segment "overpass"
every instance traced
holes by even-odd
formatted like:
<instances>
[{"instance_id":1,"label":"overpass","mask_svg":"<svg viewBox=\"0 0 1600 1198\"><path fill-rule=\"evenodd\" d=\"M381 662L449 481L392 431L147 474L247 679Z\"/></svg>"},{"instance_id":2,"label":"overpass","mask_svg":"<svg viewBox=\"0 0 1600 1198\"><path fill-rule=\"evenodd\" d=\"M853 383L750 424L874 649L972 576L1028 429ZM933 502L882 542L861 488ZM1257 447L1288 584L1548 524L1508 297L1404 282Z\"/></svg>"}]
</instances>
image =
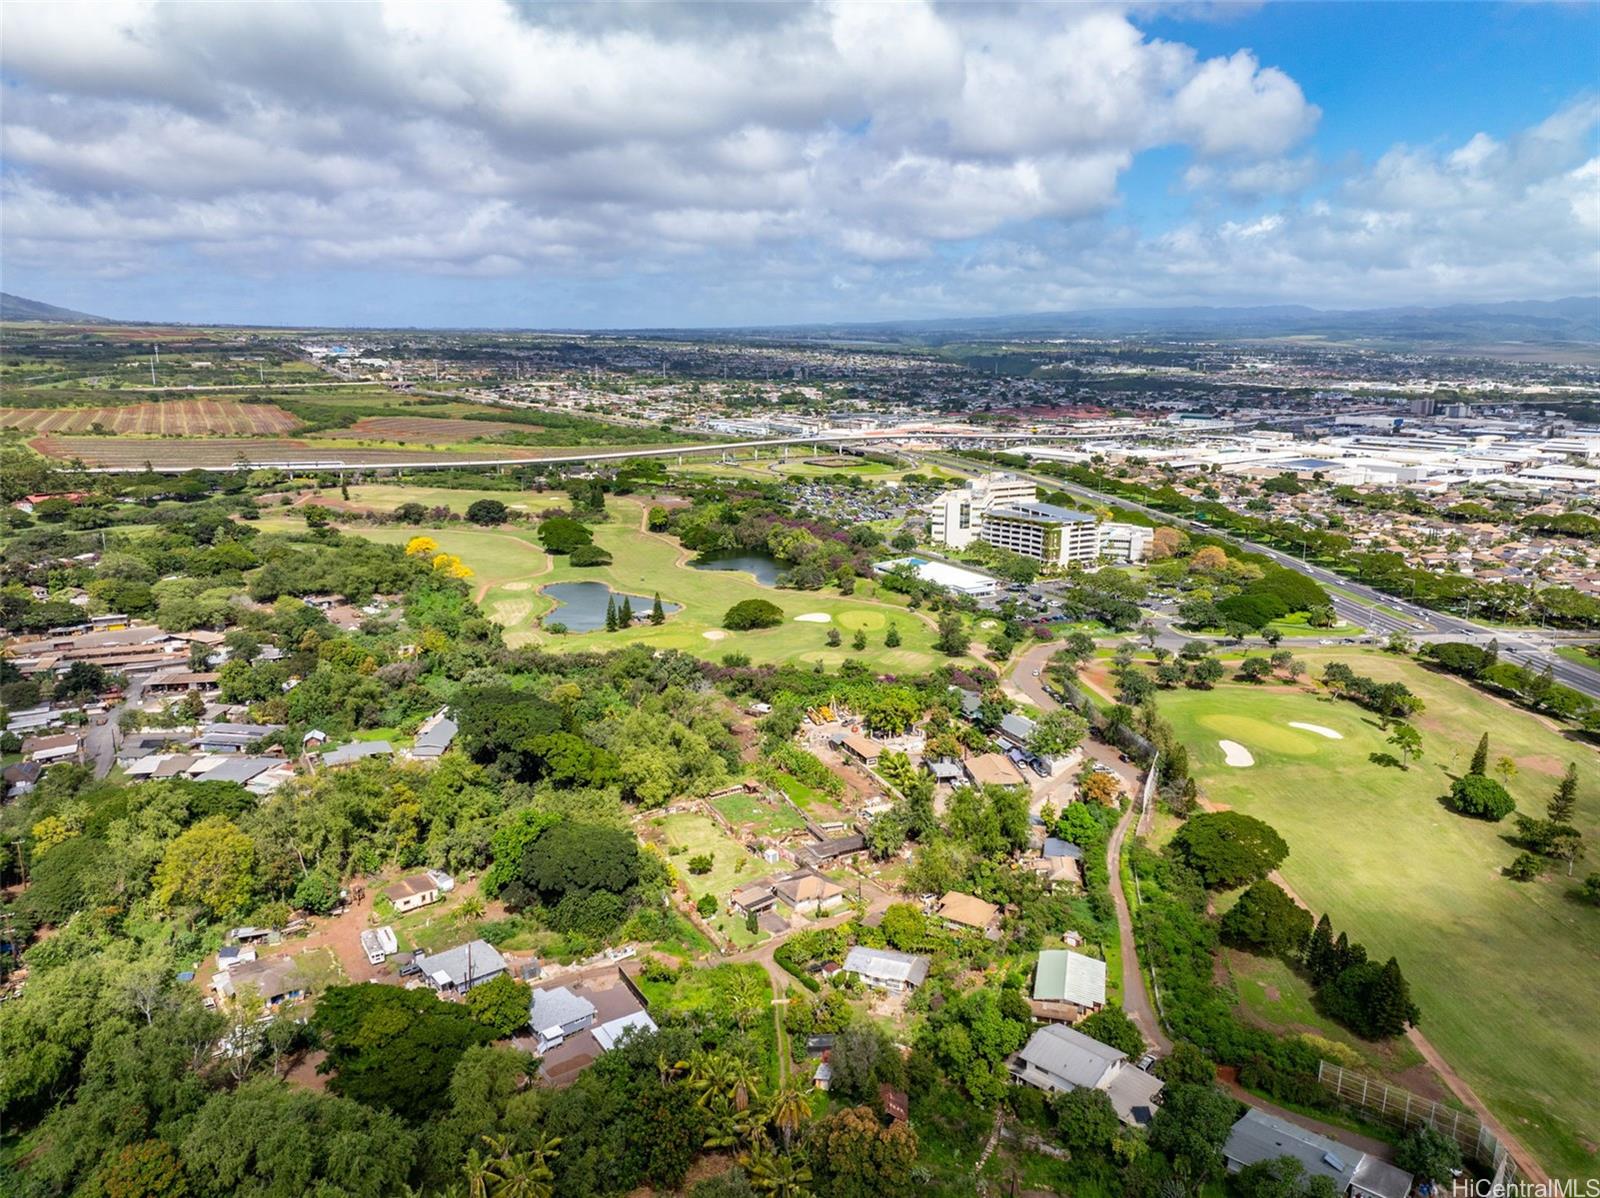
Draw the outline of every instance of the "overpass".
<instances>
[{"instance_id":1,"label":"overpass","mask_svg":"<svg viewBox=\"0 0 1600 1198\"><path fill-rule=\"evenodd\" d=\"M228 464L197 465L174 462L84 468L88 474L142 474L231 473L243 470L274 469L294 471L383 473L401 471L471 469L594 463L790 447L861 446L912 441L964 442L983 447L1032 442L1080 440L1153 431L1161 426L1149 425L1079 430L1067 432L1005 432L981 430L926 429L916 426L859 431L844 431L673 446L648 446L617 450L582 451L537 457L459 457L443 460L364 462L343 457L333 450L325 456L252 458L244 454ZM183 441L163 446L181 454Z\"/></svg>"}]
</instances>

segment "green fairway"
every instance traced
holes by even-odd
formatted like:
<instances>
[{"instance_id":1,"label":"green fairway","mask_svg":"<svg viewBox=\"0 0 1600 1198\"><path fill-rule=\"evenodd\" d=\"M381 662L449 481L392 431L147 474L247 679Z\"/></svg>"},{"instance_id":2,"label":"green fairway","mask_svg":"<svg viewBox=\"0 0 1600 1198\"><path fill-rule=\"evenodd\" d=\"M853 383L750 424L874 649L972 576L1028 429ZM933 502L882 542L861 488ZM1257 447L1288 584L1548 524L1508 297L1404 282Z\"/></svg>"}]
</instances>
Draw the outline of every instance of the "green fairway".
<instances>
[{"instance_id":1,"label":"green fairway","mask_svg":"<svg viewBox=\"0 0 1600 1198\"><path fill-rule=\"evenodd\" d=\"M1600 1038L1594 1030L1594 995L1600 992L1600 913L1571 901L1576 882L1555 871L1540 881L1518 885L1499 874L1518 851L1504 839L1514 828L1455 816L1437 803L1454 773L1464 772L1480 733L1491 735L1491 761L1510 755L1518 767L1508 786L1523 812L1540 816L1567 762L1577 760L1581 779L1577 824L1592 845L1600 838L1600 771L1592 748L1568 739L1550 725L1405 660L1373 651L1325 650L1304 655L1315 677L1334 656L1347 661L1358 674L1404 681L1427 705L1414 723L1424 739L1424 757L1407 771L1371 763L1369 754L1394 752L1374 716L1351 703L1283 686L1220 685L1214 692L1176 691L1161 695L1161 707L1187 745L1207 800L1259 816L1280 830L1292 851L1281 872L1301 897L1380 958L1399 958L1423 1013L1422 1031L1485 1101L1556 1175L1588 1176L1595 1170L1593 1131L1600 1126ZM1253 767L1225 766L1221 739L1237 741L1254 755ZM1338 741L1288 724L1313 724L1340 734Z\"/></svg>"},{"instance_id":2,"label":"green fairway","mask_svg":"<svg viewBox=\"0 0 1600 1198\"><path fill-rule=\"evenodd\" d=\"M835 587L813 592L767 588L746 573L696 570L685 564L690 555L672 538L642 531L642 504L629 498L609 502L610 522L594 527L595 541L614 555L611 567L573 567L566 557L547 558L538 546L533 525L487 530L453 526L442 529L351 529L375 540L400 545L419 532L433 537L444 551L457 554L476 573L472 583L489 616L505 626L509 644L540 644L553 650L607 648L638 642L661 648L675 648L713 659L733 651L748 654L754 662L821 662L831 669L853 658L880 672L917 674L949 659L933 650L935 631L928 617L905 609L902 599L863 580L852 597L841 596ZM625 631L559 635L544 632L537 622L554 604L537 589L555 582L602 581L618 592L662 599L683 607L659 627L641 621ZM734 633L719 628L727 608L747 598L769 599L785 611L782 626ZM882 643L891 620L899 630L902 645L890 649ZM858 654L849 644L857 629L865 631L869 646ZM826 644L829 627L839 628L843 644L833 648ZM827 615L827 621L796 621L799 615ZM510 494L501 497L508 503L520 497ZM538 497L521 496L532 504Z\"/></svg>"},{"instance_id":3,"label":"green fairway","mask_svg":"<svg viewBox=\"0 0 1600 1198\"><path fill-rule=\"evenodd\" d=\"M566 495L556 492L536 494L529 491L443 488L395 484L361 484L348 486L349 502L354 507L391 512L406 503L418 503L427 508L446 507L456 514L463 514L472 503L481 499L492 499L504 503L513 510L531 512L566 504ZM331 505L343 501L336 487L323 492L321 497Z\"/></svg>"}]
</instances>

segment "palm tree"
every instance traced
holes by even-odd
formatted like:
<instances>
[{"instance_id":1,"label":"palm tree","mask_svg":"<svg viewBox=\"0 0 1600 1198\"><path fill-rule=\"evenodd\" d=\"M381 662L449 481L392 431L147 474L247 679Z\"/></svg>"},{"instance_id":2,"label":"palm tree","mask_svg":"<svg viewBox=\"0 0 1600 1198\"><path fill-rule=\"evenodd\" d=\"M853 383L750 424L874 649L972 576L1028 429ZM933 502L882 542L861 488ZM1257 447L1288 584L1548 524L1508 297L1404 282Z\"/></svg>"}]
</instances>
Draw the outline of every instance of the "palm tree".
<instances>
[{"instance_id":1,"label":"palm tree","mask_svg":"<svg viewBox=\"0 0 1600 1198\"><path fill-rule=\"evenodd\" d=\"M459 909L461 915L471 920L482 916L486 909L484 900L481 896L474 894L464 899Z\"/></svg>"},{"instance_id":2,"label":"palm tree","mask_svg":"<svg viewBox=\"0 0 1600 1198\"><path fill-rule=\"evenodd\" d=\"M791 1146L794 1135L809 1121L812 1115L810 1093L790 1077L775 1093L768 1104L768 1113L771 1121L782 1135L786 1152Z\"/></svg>"},{"instance_id":3,"label":"palm tree","mask_svg":"<svg viewBox=\"0 0 1600 1198\"><path fill-rule=\"evenodd\" d=\"M806 1185L813 1179L808 1166L788 1154L757 1153L752 1152L748 1167L752 1184L755 1189L774 1198L809 1198L811 1192Z\"/></svg>"},{"instance_id":4,"label":"palm tree","mask_svg":"<svg viewBox=\"0 0 1600 1198\"><path fill-rule=\"evenodd\" d=\"M553 1174L542 1157L536 1157L533 1152L512 1152L509 1139L486 1136L482 1137L493 1153L485 1171L491 1180L487 1192L487 1198L551 1198L553 1191Z\"/></svg>"},{"instance_id":5,"label":"palm tree","mask_svg":"<svg viewBox=\"0 0 1600 1198\"><path fill-rule=\"evenodd\" d=\"M487 1198L487 1189L489 1173L488 1161L475 1147L468 1150L463 1169L467 1184L467 1198Z\"/></svg>"}]
</instances>

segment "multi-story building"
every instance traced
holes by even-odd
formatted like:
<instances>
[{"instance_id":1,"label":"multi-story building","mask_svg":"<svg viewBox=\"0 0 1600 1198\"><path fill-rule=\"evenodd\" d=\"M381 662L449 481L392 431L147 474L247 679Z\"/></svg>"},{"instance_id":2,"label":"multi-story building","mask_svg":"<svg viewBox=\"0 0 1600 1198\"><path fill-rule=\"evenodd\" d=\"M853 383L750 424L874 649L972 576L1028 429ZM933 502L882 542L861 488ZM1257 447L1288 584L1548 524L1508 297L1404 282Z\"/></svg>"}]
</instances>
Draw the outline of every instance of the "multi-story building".
<instances>
[{"instance_id":1,"label":"multi-story building","mask_svg":"<svg viewBox=\"0 0 1600 1198\"><path fill-rule=\"evenodd\" d=\"M984 513L994 507L1033 502L1038 494L1034 483L1011 474L990 474L940 496L930 504L930 536L933 541L954 548L964 548L978 538Z\"/></svg>"},{"instance_id":2,"label":"multi-story building","mask_svg":"<svg viewBox=\"0 0 1600 1198\"><path fill-rule=\"evenodd\" d=\"M1099 557L1119 563L1134 563L1144 560L1149 554L1154 530L1145 526L1113 522L1099 525Z\"/></svg>"},{"instance_id":3,"label":"multi-story building","mask_svg":"<svg viewBox=\"0 0 1600 1198\"><path fill-rule=\"evenodd\" d=\"M987 543L1040 561L1048 566L1095 565L1100 557L1097 521L1094 515L1049 504L1034 503L990 508L983 513L978 538Z\"/></svg>"}]
</instances>

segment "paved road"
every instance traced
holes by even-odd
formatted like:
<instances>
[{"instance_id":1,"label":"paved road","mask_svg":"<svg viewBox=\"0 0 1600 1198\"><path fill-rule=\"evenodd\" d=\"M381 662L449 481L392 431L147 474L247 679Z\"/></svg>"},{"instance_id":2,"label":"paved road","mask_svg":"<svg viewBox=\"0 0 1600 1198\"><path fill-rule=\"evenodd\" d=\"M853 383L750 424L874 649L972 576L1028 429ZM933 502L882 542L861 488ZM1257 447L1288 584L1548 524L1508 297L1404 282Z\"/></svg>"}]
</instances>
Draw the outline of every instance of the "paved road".
<instances>
[{"instance_id":1,"label":"paved road","mask_svg":"<svg viewBox=\"0 0 1600 1198\"><path fill-rule=\"evenodd\" d=\"M1250 551L1267 556L1280 565L1298 571L1327 587L1342 590L1369 604L1398 612L1417 623L1409 627L1400 624L1394 617L1335 594L1335 608L1343 618L1355 620L1378 632L1396 631L1483 643L1496 638L1504 657L1533 670L1550 669L1555 680L1590 697L1600 700L1600 672L1566 661L1547 649L1545 635L1500 629L1441 612L1423 608L1336 573L1270 547L1244 539L1198 521L1160 511L1129 500L1098 492L1048 476L1016 471L1046 486L1097 502L1117 505L1140 512L1157 520L1226 539Z\"/></svg>"},{"instance_id":2,"label":"paved road","mask_svg":"<svg viewBox=\"0 0 1600 1198\"><path fill-rule=\"evenodd\" d=\"M1138 814L1138 805L1131 804L1107 841L1106 862L1117 923L1120 951L1122 1004L1125 1012L1142 1033L1146 1041L1159 1055L1168 1055L1173 1045L1164 1032L1143 981L1130 909L1120 879L1120 857L1126 837ZM1056 710L1061 706L1044 690L1040 677L1035 676L1059 647L1046 642L1029 650L1019 658L1010 675L1014 686L1042 711ZM1129 794L1138 797L1143 783L1138 768L1122 760L1119 750L1092 738L1083 742L1084 753L1115 771Z\"/></svg>"},{"instance_id":3,"label":"paved road","mask_svg":"<svg viewBox=\"0 0 1600 1198\"><path fill-rule=\"evenodd\" d=\"M117 720L123 712L139 704L144 679L136 677L130 680L122 704L106 713L103 723L90 723L85 734L85 759L94 766L94 777L98 780L106 777L115 764L117 746L120 738Z\"/></svg>"}]
</instances>

